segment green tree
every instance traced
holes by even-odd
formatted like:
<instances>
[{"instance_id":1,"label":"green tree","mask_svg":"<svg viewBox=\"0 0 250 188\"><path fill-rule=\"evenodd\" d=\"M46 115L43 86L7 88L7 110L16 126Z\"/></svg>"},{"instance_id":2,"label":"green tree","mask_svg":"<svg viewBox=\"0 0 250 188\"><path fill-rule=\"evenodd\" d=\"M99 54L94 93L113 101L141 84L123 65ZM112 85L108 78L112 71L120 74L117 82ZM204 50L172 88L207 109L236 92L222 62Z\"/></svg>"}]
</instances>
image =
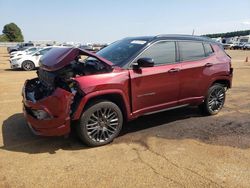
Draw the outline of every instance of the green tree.
<instances>
[{"instance_id":1,"label":"green tree","mask_svg":"<svg viewBox=\"0 0 250 188\"><path fill-rule=\"evenodd\" d=\"M0 42L8 42L9 41L6 35L5 34L1 34L3 35L0 35Z\"/></svg>"},{"instance_id":2,"label":"green tree","mask_svg":"<svg viewBox=\"0 0 250 188\"><path fill-rule=\"evenodd\" d=\"M250 35L250 30L245 30L241 31L237 31L224 33L208 34L203 36L206 36L212 38L224 37L228 38L226 37L230 37L241 36Z\"/></svg>"},{"instance_id":3,"label":"green tree","mask_svg":"<svg viewBox=\"0 0 250 188\"><path fill-rule=\"evenodd\" d=\"M3 33L7 38L9 42L22 42L24 41L22 33L20 28L14 23L9 23L11 24L6 24L4 27L2 33L3 31Z\"/></svg>"}]
</instances>

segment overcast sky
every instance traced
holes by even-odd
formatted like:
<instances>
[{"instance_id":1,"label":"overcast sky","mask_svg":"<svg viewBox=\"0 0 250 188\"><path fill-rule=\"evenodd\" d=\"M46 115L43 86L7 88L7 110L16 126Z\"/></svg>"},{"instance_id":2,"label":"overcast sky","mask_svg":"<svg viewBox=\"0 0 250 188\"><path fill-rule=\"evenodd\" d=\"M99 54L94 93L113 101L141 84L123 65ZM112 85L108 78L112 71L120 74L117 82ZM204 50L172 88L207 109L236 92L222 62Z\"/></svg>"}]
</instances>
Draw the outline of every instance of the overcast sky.
<instances>
[{"instance_id":1,"label":"overcast sky","mask_svg":"<svg viewBox=\"0 0 250 188\"><path fill-rule=\"evenodd\" d=\"M87 43L85 42L111 42L124 37L131 36L166 34L174 33L177 34L191 34L194 28L196 35L211 33L223 32L250 29L250 0L171 0L93 0L45 0L41 1L27 0L0 0L0 30L6 24L12 22L16 23L21 29L24 35L25 41L34 40L54 40L62 42L67 41Z\"/></svg>"}]
</instances>

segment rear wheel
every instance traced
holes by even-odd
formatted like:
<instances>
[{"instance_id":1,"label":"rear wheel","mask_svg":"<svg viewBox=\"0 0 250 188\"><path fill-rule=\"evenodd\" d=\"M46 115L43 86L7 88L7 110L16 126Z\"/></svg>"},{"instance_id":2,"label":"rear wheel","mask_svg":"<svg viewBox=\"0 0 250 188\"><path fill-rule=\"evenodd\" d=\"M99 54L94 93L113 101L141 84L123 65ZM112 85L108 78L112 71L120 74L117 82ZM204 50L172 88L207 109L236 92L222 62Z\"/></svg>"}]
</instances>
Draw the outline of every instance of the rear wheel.
<instances>
[{"instance_id":1,"label":"rear wheel","mask_svg":"<svg viewBox=\"0 0 250 188\"><path fill-rule=\"evenodd\" d=\"M205 99L204 103L199 106L203 112L204 112L209 115L214 115L218 113L222 108L224 104L226 96L225 89L225 88L223 85L219 84L215 84L209 88L207 95Z\"/></svg>"},{"instance_id":2,"label":"rear wheel","mask_svg":"<svg viewBox=\"0 0 250 188\"><path fill-rule=\"evenodd\" d=\"M80 124L77 127L77 132L80 138L86 145L91 146L99 146L107 144L111 142L114 138L118 136L122 127L123 121L123 117L122 113L120 109L115 103L108 101L98 101L89 106L83 113L80 120Z\"/></svg>"},{"instance_id":3,"label":"rear wheel","mask_svg":"<svg viewBox=\"0 0 250 188\"><path fill-rule=\"evenodd\" d=\"M30 71L34 69L35 67L34 63L31 61L24 61L22 64L22 68L26 71Z\"/></svg>"}]
</instances>

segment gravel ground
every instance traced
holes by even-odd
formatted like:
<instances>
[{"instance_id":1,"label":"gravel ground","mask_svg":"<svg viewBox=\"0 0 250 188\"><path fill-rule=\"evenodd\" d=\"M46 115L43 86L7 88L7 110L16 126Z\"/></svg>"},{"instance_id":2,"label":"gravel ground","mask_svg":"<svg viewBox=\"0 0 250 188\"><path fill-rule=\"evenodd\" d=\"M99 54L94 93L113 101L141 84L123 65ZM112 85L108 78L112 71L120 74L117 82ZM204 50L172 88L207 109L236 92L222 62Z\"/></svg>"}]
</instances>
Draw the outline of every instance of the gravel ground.
<instances>
[{"instance_id":1,"label":"gravel ground","mask_svg":"<svg viewBox=\"0 0 250 188\"><path fill-rule=\"evenodd\" d=\"M8 56L5 48L0 48L0 157L0 187L134 187L249 187L250 183L250 63L245 63L244 59L250 55L250 51L227 51L233 58L234 75L233 88L227 92L227 98L224 109L216 116L203 117L196 107L175 110L143 117L126 124L122 133L113 143L106 146L95 148L87 148L72 134L68 138L60 137L50 138L34 136L28 128L22 113L21 96L21 89L25 79L35 77L35 72L14 71L9 69Z\"/></svg>"}]
</instances>

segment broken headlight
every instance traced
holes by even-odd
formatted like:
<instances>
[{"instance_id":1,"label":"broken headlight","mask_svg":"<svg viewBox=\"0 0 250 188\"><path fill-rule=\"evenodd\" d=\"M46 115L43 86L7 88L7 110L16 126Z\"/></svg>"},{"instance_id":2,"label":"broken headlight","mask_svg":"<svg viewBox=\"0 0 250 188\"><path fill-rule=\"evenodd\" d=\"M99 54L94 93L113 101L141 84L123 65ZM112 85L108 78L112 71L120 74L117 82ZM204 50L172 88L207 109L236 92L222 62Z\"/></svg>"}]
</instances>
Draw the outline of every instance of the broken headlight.
<instances>
[{"instance_id":1,"label":"broken headlight","mask_svg":"<svg viewBox=\"0 0 250 188\"><path fill-rule=\"evenodd\" d=\"M42 120L47 120L52 119L52 115L51 117L46 111L42 110L31 110L33 114L37 119Z\"/></svg>"}]
</instances>

